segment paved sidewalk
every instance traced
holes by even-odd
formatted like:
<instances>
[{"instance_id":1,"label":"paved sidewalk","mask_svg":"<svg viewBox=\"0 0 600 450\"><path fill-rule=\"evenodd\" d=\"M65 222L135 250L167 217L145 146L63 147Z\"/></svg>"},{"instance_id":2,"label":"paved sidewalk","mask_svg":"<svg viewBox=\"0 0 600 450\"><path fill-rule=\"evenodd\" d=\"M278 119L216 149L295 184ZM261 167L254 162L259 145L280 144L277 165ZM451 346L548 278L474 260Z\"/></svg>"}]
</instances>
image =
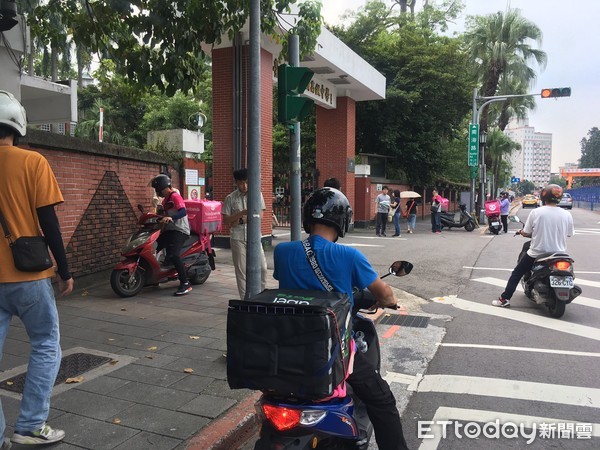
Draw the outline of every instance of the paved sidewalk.
<instances>
[{"instance_id":1,"label":"paved sidewalk","mask_svg":"<svg viewBox=\"0 0 600 450\"><path fill-rule=\"evenodd\" d=\"M180 297L172 296L178 282L144 289L137 297L122 300L112 292L109 281L84 290L76 288L73 294L65 299L58 300L63 354L81 352L108 356L113 361L84 374L81 382L55 386L51 402L50 425L67 431L64 442L48 447L54 449L183 449L188 447L186 442L203 430L209 430L212 423L250 395L251 391L229 389L226 380L226 317L228 300L238 296L229 250L217 249L216 269L203 285L195 286L190 294ZM4 347L4 353L0 366L0 382L25 371L29 349L28 339L20 321L14 319ZM19 401L16 394L0 389L7 425L6 436L11 437L18 410ZM277 287L271 276L268 287ZM13 444L13 450L26 447ZM266 257L272 261L272 251Z\"/></svg>"}]
</instances>

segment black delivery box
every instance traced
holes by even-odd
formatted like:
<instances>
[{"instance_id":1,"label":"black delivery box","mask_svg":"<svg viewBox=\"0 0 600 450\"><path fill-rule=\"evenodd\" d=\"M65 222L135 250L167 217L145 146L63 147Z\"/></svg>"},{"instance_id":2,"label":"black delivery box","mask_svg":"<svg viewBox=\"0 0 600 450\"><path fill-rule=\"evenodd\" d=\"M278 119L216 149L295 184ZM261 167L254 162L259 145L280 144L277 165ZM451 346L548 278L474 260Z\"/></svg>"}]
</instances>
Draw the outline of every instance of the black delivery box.
<instances>
[{"instance_id":1,"label":"black delivery box","mask_svg":"<svg viewBox=\"0 0 600 450\"><path fill-rule=\"evenodd\" d=\"M337 292L279 289L265 290L248 301L230 300L227 321L227 377L230 389L247 388L275 395L292 396L307 399L318 399L331 396L338 385L345 379L348 368L351 332L351 304L348 296Z\"/></svg>"}]
</instances>

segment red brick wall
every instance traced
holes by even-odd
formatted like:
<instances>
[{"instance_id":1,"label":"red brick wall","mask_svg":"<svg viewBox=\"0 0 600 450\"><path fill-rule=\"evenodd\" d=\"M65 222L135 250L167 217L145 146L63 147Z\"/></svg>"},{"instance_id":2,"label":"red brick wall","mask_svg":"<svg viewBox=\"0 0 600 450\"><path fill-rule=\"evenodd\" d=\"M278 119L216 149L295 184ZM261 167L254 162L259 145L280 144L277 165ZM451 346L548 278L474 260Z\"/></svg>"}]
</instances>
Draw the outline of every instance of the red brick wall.
<instances>
[{"instance_id":1,"label":"red brick wall","mask_svg":"<svg viewBox=\"0 0 600 450\"><path fill-rule=\"evenodd\" d=\"M335 177L339 179L341 184L341 189L353 205L356 203L354 173L347 171L348 159L355 159L355 101L348 97L337 97L337 108L330 110L317 106L316 127L317 131L316 142L316 166L320 173L319 178L321 183L328 178Z\"/></svg>"},{"instance_id":2,"label":"red brick wall","mask_svg":"<svg viewBox=\"0 0 600 450\"><path fill-rule=\"evenodd\" d=\"M160 172L161 161L154 155L144 161L117 156L121 148L104 144L89 143L76 139L28 130L27 142L22 147L38 152L45 156L54 172L62 192L65 202L56 207L71 271L75 277L91 274L112 268L120 258L120 250L135 229L139 213L136 204L142 204L147 211L151 206L152 188L148 186L151 179ZM170 167L170 172L176 186L179 180L178 172ZM133 154L141 150L126 149ZM103 149L112 150L102 154Z\"/></svg>"},{"instance_id":3,"label":"red brick wall","mask_svg":"<svg viewBox=\"0 0 600 450\"><path fill-rule=\"evenodd\" d=\"M213 200L223 201L227 195L235 189L235 185L232 174L233 169L233 48L228 48L213 50L212 56L213 92ZM273 119L272 115L273 101L273 55L262 48L261 56L261 188L267 209L264 214L261 227L261 234L270 236L272 227L271 221L273 189L272 184L272 137ZM246 166L247 156L247 114L248 46L244 50L242 77L243 102L242 109L243 136L242 165ZM229 227L224 227L222 235L229 236Z\"/></svg>"}]
</instances>

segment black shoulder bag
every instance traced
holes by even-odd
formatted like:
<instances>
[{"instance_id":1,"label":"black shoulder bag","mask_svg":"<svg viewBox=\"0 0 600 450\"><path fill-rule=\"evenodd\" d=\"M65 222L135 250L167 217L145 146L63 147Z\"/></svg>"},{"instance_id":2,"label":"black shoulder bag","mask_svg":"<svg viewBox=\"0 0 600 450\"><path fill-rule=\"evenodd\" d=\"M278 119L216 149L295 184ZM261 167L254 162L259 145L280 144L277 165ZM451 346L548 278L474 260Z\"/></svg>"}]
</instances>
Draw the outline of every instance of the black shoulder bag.
<instances>
[{"instance_id":1,"label":"black shoulder bag","mask_svg":"<svg viewBox=\"0 0 600 450\"><path fill-rule=\"evenodd\" d=\"M0 221L13 256L15 266L18 270L26 272L40 272L52 267L53 263L50 257L47 244L43 236L21 237L13 241L12 237L8 228L4 216L0 210Z\"/></svg>"}]
</instances>

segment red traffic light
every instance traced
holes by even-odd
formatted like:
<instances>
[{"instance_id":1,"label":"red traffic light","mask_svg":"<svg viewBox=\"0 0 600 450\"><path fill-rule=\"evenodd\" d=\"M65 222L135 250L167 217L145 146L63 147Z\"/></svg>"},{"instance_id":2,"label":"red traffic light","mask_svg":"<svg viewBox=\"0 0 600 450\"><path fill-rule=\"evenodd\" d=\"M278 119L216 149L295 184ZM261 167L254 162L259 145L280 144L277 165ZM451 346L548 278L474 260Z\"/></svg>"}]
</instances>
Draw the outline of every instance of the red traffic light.
<instances>
[{"instance_id":1,"label":"red traffic light","mask_svg":"<svg viewBox=\"0 0 600 450\"><path fill-rule=\"evenodd\" d=\"M572 96L571 95L571 89L570 87L566 87L564 88L548 88L542 89L541 93L541 97L544 98L568 97Z\"/></svg>"}]
</instances>

